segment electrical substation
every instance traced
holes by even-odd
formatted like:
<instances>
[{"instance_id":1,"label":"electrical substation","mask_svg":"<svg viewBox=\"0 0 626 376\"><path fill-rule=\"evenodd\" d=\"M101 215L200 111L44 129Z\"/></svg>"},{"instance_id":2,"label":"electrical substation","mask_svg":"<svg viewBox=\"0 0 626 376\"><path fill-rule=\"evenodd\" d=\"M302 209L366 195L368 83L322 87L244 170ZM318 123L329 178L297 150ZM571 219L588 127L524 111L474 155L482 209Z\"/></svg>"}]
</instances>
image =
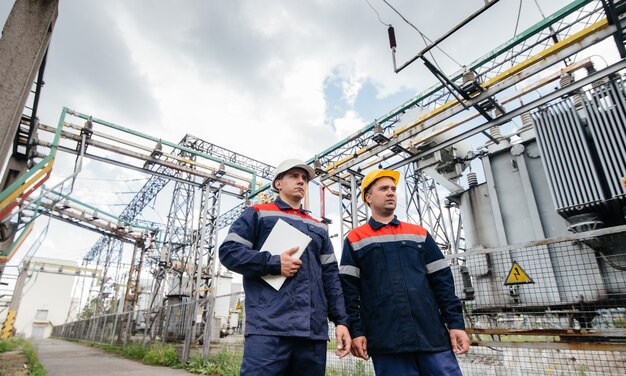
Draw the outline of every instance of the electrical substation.
<instances>
[{"instance_id":1,"label":"electrical substation","mask_svg":"<svg viewBox=\"0 0 626 376\"><path fill-rule=\"evenodd\" d=\"M369 218L367 208L358 198L360 181L372 167L400 170L404 210L399 219L423 225L438 243L453 269L457 296L462 300L472 348L458 359L465 375L626 375L626 0L575 0L475 61L463 61L464 68L451 75L440 71L429 52L448 38L464 38L463 27L479 20L499 1L490 1L404 63L399 61L395 30L389 26L390 67L399 75L412 64L424 64L439 83L368 123L360 131L310 157L306 162L317 170L318 178L310 184L309 195L315 194L315 210L340 238ZM226 229L248 205L273 199L269 186L275 167L187 133L180 141L145 134L76 109L62 108L57 125L38 122L37 103L46 99L42 84L46 54L55 21L58 0L39 1L37 12L28 11L33 1L17 0L0 42L0 80L8 82L0 95L3 171L0 199L0 272L32 232L33 222L47 217L102 235L75 267L24 258L8 305L1 336L11 336L20 310L20 288L35 272L65 274L75 279L75 291L86 291L76 303L76 316L52 328L52 336L106 343L161 341L174 343L184 361L196 352L205 356L241 331L244 294L230 285L232 275L215 260L220 230ZM117 216L72 196L74 181L85 169L85 159L145 174L148 180ZM59 154L75 156L74 173L52 186L46 184ZM169 203L162 222L143 220L141 214L159 195ZM609 62L584 53L602 43L619 57ZM329 357L329 365L342 370L357 359ZM8 62L6 44L23 44L22 53ZM25 37L19 30L36 24L41 28ZM325 214L339 212L334 222Z\"/></svg>"}]
</instances>

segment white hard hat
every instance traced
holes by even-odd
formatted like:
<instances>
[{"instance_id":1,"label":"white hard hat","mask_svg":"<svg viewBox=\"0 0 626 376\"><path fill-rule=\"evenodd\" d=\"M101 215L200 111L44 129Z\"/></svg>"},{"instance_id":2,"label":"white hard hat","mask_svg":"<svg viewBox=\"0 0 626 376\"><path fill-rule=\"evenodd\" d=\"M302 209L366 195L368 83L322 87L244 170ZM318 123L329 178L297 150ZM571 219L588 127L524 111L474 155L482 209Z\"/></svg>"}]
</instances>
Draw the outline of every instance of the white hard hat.
<instances>
[{"instance_id":1,"label":"white hard hat","mask_svg":"<svg viewBox=\"0 0 626 376\"><path fill-rule=\"evenodd\" d=\"M276 180L278 179L281 174L293 168L299 168L304 170L307 172L309 181L316 177L315 170L303 161L298 159L287 159L278 165L275 171L274 177L272 181L272 188L276 189L275 184Z\"/></svg>"}]
</instances>

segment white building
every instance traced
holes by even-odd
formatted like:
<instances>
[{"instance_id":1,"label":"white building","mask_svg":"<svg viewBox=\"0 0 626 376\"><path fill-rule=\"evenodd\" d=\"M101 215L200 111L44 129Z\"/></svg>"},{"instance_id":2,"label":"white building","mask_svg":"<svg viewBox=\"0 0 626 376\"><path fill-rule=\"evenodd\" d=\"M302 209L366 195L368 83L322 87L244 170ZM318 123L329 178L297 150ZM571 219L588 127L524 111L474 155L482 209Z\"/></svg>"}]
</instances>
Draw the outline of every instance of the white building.
<instances>
[{"instance_id":1,"label":"white building","mask_svg":"<svg viewBox=\"0 0 626 376\"><path fill-rule=\"evenodd\" d=\"M240 300L242 295L242 285L239 283L233 283L233 274L229 271L223 271L216 279L217 283L215 301L215 308L213 314L214 319L219 320L219 326L220 330L224 330L230 334L237 325L239 310L237 310L237 304ZM212 331L213 338L217 335L216 331Z\"/></svg>"},{"instance_id":2,"label":"white building","mask_svg":"<svg viewBox=\"0 0 626 376\"><path fill-rule=\"evenodd\" d=\"M32 257L30 261L26 282L21 290L21 301L17 313L15 327L17 336L40 338L49 338L53 326L65 323L68 316L72 321L76 315L76 304L72 300L72 291L76 277L76 273L80 270L78 264L72 261Z\"/></svg>"}]
</instances>

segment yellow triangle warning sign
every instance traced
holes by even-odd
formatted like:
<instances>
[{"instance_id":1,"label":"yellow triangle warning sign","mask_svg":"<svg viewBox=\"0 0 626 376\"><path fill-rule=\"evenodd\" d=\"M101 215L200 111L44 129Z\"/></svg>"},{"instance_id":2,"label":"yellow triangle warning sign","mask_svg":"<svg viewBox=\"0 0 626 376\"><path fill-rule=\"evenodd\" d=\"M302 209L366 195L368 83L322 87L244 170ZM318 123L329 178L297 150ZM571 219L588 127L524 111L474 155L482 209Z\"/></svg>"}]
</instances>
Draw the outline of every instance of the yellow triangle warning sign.
<instances>
[{"instance_id":1,"label":"yellow triangle warning sign","mask_svg":"<svg viewBox=\"0 0 626 376\"><path fill-rule=\"evenodd\" d=\"M238 299L237 301L236 310L241 310L242 308L240 300Z\"/></svg>"},{"instance_id":2,"label":"yellow triangle warning sign","mask_svg":"<svg viewBox=\"0 0 626 376\"><path fill-rule=\"evenodd\" d=\"M522 269L516 261L514 261L512 266L509 272L504 284L505 286L512 285L523 284L527 284L534 283L533 279Z\"/></svg>"}]
</instances>

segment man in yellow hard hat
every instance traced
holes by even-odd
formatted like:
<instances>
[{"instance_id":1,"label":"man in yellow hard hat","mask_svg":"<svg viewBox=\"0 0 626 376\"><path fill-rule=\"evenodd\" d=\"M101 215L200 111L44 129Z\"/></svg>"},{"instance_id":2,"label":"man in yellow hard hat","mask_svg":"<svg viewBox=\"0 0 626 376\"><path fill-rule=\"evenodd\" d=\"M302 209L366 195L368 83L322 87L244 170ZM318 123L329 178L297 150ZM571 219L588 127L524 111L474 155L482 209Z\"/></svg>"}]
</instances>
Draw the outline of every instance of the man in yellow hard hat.
<instances>
[{"instance_id":1,"label":"man in yellow hard hat","mask_svg":"<svg viewBox=\"0 0 626 376\"><path fill-rule=\"evenodd\" d=\"M220 262L229 269L243 275L243 285L246 296L245 302L246 322L244 349L241 375L267 376L276 375L321 376L325 374L328 333L328 319L334 323L337 343L336 354L341 357L348 355L351 343L337 263L326 225L315 219L301 206L309 181L315 177L315 171L301 160L289 159L279 164L274 175L272 186L279 194L274 202L254 205L248 207L231 226L228 234L219 249ZM273 255L262 247L278 220L283 220L312 239L299 258L295 257L297 247L286 250L281 254ZM267 275L282 275L287 279L278 290L268 284L262 277Z\"/></svg>"},{"instance_id":2,"label":"man in yellow hard hat","mask_svg":"<svg viewBox=\"0 0 626 376\"><path fill-rule=\"evenodd\" d=\"M378 169L370 172L364 177L361 186L361 199L371 208L371 217L367 223L350 231L345 239L341 258L340 275L349 321L353 355L366 359L371 355L377 375L462 375L455 354L468 352L470 340L465 330L461 303L455 294L452 273L447 261L434 240L423 227L399 221L395 213L397 202L396 187L401 174L397 171Z\"/></svg>"}]
</instances>

